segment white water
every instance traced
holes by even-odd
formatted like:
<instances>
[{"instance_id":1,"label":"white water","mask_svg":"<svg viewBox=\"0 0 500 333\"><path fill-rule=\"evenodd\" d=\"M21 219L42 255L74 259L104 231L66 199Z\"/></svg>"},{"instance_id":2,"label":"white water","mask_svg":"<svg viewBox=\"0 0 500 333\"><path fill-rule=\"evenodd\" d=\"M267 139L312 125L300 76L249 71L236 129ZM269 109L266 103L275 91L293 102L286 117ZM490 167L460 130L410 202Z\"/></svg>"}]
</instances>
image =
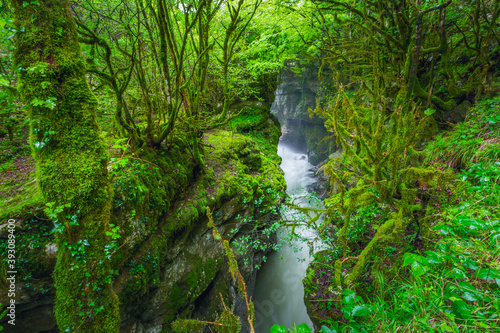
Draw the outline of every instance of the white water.
<instances>
[{"instance_id":1,"label":"white water","mask_svg":"<svg viewBox=\"0 0 500 333\"><path fill-rule=\"evenodd\" d=\"M280 251L271 253L267 261L258 273L254 301L256 316L256 323L255 327L257 333L269 333L271 327L275 324L291 327L305 322L312 328L312 323L307 314L303 299L304 295L302 280L305 276L308 265L312 259L309 248L305 242L294 240L291 244L287 242ZM295 198L295 203L305 207L312 207L308 200L308 194L305 188L315 182L311 169L313 167L308 161L306 154L298 152L288 145L281 142L278 146L278 153L282 158L281 167L284 171L288 194ZM312 232L303 228L297 228L296 232L303 238L312 240L314 236ZM297 213L289 211L284 214L283 219L292 219L304 221ZM288 237L289 231L285 228L278 230L278 242Z\"/></svg>"}]
</instances>

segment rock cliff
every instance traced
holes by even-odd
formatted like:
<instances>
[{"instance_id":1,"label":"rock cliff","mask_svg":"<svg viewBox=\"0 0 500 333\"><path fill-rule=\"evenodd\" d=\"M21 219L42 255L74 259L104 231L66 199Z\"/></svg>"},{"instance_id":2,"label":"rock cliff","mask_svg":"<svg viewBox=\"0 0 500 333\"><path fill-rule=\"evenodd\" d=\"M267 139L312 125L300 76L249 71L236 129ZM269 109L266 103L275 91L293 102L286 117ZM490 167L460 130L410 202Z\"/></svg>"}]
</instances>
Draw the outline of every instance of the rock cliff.
<instances>
[{"instance_id":1,"label":"rock cliff","mask_svg":"<svg viewBox=\"0 0 500 333\"><path fill-rule=\"evenodd\" d=\"M324 120L315 115L311 118L308 110L316 108L317 99L321 100L322 95L331 89L331 83L327 80L320 80L318 76L319 65L314 63L303 65L297 62L288 62L285 68L282 69L279 76L279 84L275 93L276 97L270 111L277 116L283 126L282 130L284 134L283 140L287 140L286 132L291 132L295 134L290 136L296 139L299 132L302 137L301 142L290 142L291 145L307 152L311 164L316 165L324 161L328 157L330 152L337 150L334 140L322 140L332 134L325 129Z\"/></svg>"},{"instance_id":2,"label":"rock cliff","mask_svg":"<svg viewBox=\"0 0 500 333\"><path fill-rule=\"evenodd\" d=\"M266 245L274 242L274 235L266 236L262 233L277 216L276 206L283 198L285 183L276 151L280 131L278 120L262 107L247 106L248 110L229 123L226 130L211 131L204 134L205 166L203 171L196 168L180 132L164 151L138 149L112 160L109 167L115 192L112 215L114 241L110 240L109 255L113 267L112 284L120 300L121 333L171 332L171 322L177 318L191 318L214 321L223 309L223 300L241 319L244 329L246 308L236 292L237 288L229 272L221 241L215 239L207 224L206 209L212 210L217 227L223 238L238 241L241 251L235 251L242 274L246 280L249 294L253 292L257 266L262 263L262 257L269 251ZM53 311L55 290L51 276L57 252L51 232L55 225L45 217L39 199L36 204L29 205L2 215L0 220L6 223L8 218L16 219L16 237L18 249L18 272L16 284L16 326L6 325L6 318L2 319L5 332L58 332ZM4 274L1 283L0 302L6 305L8 285ZM0 228L3 264L5 269L6 228Z\"/></svg>"}]
</instances>

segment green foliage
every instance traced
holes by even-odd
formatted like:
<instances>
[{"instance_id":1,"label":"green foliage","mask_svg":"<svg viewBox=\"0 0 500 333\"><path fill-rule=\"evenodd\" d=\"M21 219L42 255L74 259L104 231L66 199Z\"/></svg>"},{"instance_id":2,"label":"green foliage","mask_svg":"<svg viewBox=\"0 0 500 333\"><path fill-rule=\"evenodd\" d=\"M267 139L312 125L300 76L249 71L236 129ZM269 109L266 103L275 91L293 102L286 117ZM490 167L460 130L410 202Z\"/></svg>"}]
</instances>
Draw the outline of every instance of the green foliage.
<instances>
[{"instance_id":1,"label":"green foliage","mask_svg":"<svg viewBox=\"0 0 500 333\"><path fill-rule=\"evenodd\" d=\"M410 277L402 270L399 277L388 282L382 273L376 273L378 288L367 304L351 290L345 289L343 293L341 308L346 321L333 322L323 328L323 332L385 332L404 327L409 330L447 332L459 332L473 330L481 332L489 332L498 330L498 314L500 303L500 263L495 259L484 266L487 258L499 258L499 238L500 224L498 220L480 220L473 218L458 216L452 227L439 226L435 228L445 235L431 250L425 252L425 256L415 253L407 252L403 257L403 266L410 266Z\"/></svg>"},{"instance_id":2,"label":"green foliage","mask_svg":"<svg viewBox=\"0 0 500 333\"><path fill-rule=\"evenodd\" d=\"M13 161L7 161L7 162L0 164L0 172L2 172L7 171L14 168Z\"/></svg>"},{"instance_id":3,"label":"green foliage","mask_svg":"<svg viewBox=\"0 0 500 333\"><path fill-rule=\"evenodd\" d=\"M288 333L286 332L295 333L310 333L312 332L312 328L308 327L307 324L303 323L297 326L295 324L294 327L288 329L284 326L278 325L273 325L270 330L271 333Z\"/></svg>"},{"instance_id":4,"label":"green foliage","mask_svg":"<svg viewBox=\"0 0 500 333\"><path fill-rule=\"evenodd\" d=\"M0 320L7 314L8 310L9 309L5 309L4 311L3 309L3 313L2 311L0 315ZM3 330L3 326L0 326L0 331L2 331ZM0 304L0 308L2 308L3 307L1 303Z\"/></svg>"},{"instance_id":5,"label":"green foliage","mask_svg":"<svg viewBox=\"0 0 500 333\"><path fill-rule=\"evenodd\" d=\"M329 299L329 304L342 311L342 316L333 311L321 320L331 332L386 332L404 328L416 331L458 332L471 330L487 332L497 330L498 305L500 297L499 263L500 199L499 182L500 176L498 163L468 162L467 168L456 174L446 182L434 183L432 191L429 187L435 180L430 172L420 173L418 182L417 199L427 201L425 217L420 217L416 235L406 230L403 247L397 243L386 243L385 248L376 249L370 274L362 274L363 278L372 280L374 289L366 288L361 282L353 285L363 297L357 300L370 311L362 318L353 319L351 312L356 304L351 302L352 294L345 289L340 302L327 291L349 279L344 269L352 267L348 264L335 265L335 276L317 265L310 268L306 282L309 292L323 295L323 300ZM377 205L363 206L353 213L351 220L363 220L363 216L368 216L368 227L380 231L380 224L387 224L384 210L377 209ZM347 238L351 244L362 243L365 248L358 256L359 250L353 245L350 253L359 257L370 246L371 240L362 238L366 231L359 234L349 232ZM335 252L331 255L318 255L315 259L323 265L330 265L341 254ZM434 168L445 170L444 165L434 162ZM419 239L428 241L422 246ZM389 262L393 269L386 269ZM427 149L434 149L431 143ZM332 318L338 322L331 323Z\"/></svg>"},{"instance_id":6,"label":"green foliage","mask_svg":"<svg viewBox=\"0 0 500 333\"><path fill-rule=\"evenodd\" d=\"M337 134L337 140L344 150L343 165L341 169L334 168L334 161L330 161L323 169L339 187L339 191L326 200L325 204L328 214L328 223L339 229L338 237L334 239L332 245L341 248L341 256L338 261L357 254L350 248L349 243L355 243L367 231L363 216L358 213L364 211L363 207L374 205L375 209L382 208L382 214L391 217L382 224L376 227L376 233L368 240L362 252L357 255L357 262L343 282L337 281L338 286L353 287L363 273L367 261L372 252L384 244L391 242L404 247L404 233L409 221L408 217L417 209L422 209L422 205L416 204L417 190L412 188L416 182L424 182L428 184L437 184L448 176L436 169L415 168L417 153L414 148L427 121L426 116L417 116L418 111L409 107L408 103L403 101L397 111L388 116L379 111L377 104L382 102L374 86L371 98L368 103L350 98L339 85L340 90L334 105L330 108L321 108L319 104L316 111L327 118L326 125L332 127ZM352 188L347 188L348 183Z\"/></svg>"},{"instance_id":7,"label":"green foliage","mask_svg":"<svg viewBox=\"0 0 500 333\"><path fill-rule=\"evenodd\" d=\"M322 168L330 177L332 194L325 202L325 218L319 229L321 238L330 245L329 249L316 255L305 280L306 300L317 325L333 320L341 323L331 329L357 332L394 331L399 323L398 313L390 318L382 316L388 312L382 306L392 307L398 300L411 299L409 287L392 299L388 297L359 312L364 318L353 320L356 306L344 292L349 289L360 295L360 306L386 287L383 281L391 281L391 287L406 284L409 271L417 282L434 273L431 261L420 254L432 249L441 238L433 228L444 223L461 224L459 217L465 209L480 203L487 213L476 211L471 215L487 220L496 215L498 196L497 155L498 119L497 98L481 103L466 124L458 125L453 133L438 140L434 145L432 164L422 162L421 141L436 129L435 120L470 95L480 96L494 84L486 79L491 55L485 50L499 42L493 35L499 28L488 19L500 15L499 3L486 5L476 2L470 4L467 19L456 14L461 10L454 2L426 2L410 6L406 3L374 1L368 2L313 1L318 7L311 17L321 16L316 25L323 30L321 45L323 66L330 65L337 88L330 97L318 103L314 112L323 117L328 129L335 132L338 144L343 150L342 156L331 160ZM452 325L445 314L432 313L433 318L447 318L441 327L422 315L432 310L416 307L405 324L410 330L425 331L433 329L446 331L448 327L475 325L458 314L466 307L460 302L453 309L451 300L425 305L437 308L445 303L459 320ZM495 243L476 244L477 240L466 240L465 248L476 246L474 253L482 251L489 254L486 264L495 266ZM465 279L465 269L443 266L438 280L428 279L428 283L442 282L446 279ZM468 41L476 37L474 52L480 61L470 64L466 70L460 67L458 59L471 51ZM468 168L458 179L441 161ZM476 319L479 328L489 324L490 315ZM451 40L467 43L467 50L461 47L449 48ZM454 242L468 237L453 235ZM432 27L439 27L432 33L422 33ZM473 15L476 21L470 25L468 18ZM427 289L411 285L426 294ZM433 90L438 81L441 89ZM451 27L450 20L456 23Z\"/></svg>"},{"instance_id":8,"label":"green foliage","mask_svg":"<svg viewBox=\"0 0 500 333\"><path fill-rule=\"evenodd\" d=\"M493 98L480 101L473 107L468 112L467 118L465 122L458 124L450 131L438 136L435 141L430 142L428 148L429 154L426 158L427 161L441 160L450 166L459 167L466 169L472 163L492 164L500 158L500 142L498 138L500 137L500 97L498 96Z\"/></svg>"},{"instance_id":9,"label":"green foliage","mask_svg":"<svg viewBox=\"0 0 500 333\"><path fill-rule=\"evenodd\" d=\"M219 317L214 326L216 332L221 333L236 333L241 331L241 327L239 317L233 314L228 310L226 310L222 312L222 313Z\"/></svg>"},{"instance_id":10,"label":"green foliage","mask_svg":"<svg viewBox=\"0 0 500 333\"><path fill-rule=\"evenodd\" d=\"M171 1L114 3L86 0L73 6L78 29L69 10L61 14L54 9L68 7L68 1L15 2L17 23L6 5L1 6L0 112L2 145L0 172L7 174L18 164L4 160L22 153L23 110L17 101L21 96L30 115L30 141L37 164L37 176L58 246L56 313L61 330L96 331L86 325L94 322L102 332L116 331L118 321L117 300L108 283L123 266L132 279L124 287L123 302L132 302L157 283L167 251L165 237L191 228L210 208L238 195L236 208L247 207L253 216L238 218L238 225L255 225L255 232L235 243L238 250L268 250L255 235L276 232L277 224L264 230L256 222L264 214L273 213L285 185L274 149L279 136L269 123L267 111L283 60L294 60L292 71L301 71L298 63L321 57L323 67L329 63L338 89L315 110L335 132L345 155L323 166L337 190L325 201L326 209L311 209L305 214L330 249L315 258L330 270L313 269L308 274L309 291L325 298L321 309L340 322L330 322L321 331L392 331L400 321L413 330L497 329L493 310L498 310L498 208L500 170L498 164L499 98L479 103L466 122L428 146L434 166L420 164L419 141L433 131L434 121L460 101L480 96L493 87L491 80L498 51L499 2L464 1L460 2L428 1L419 3L372 1ZM208 273L193 273L176 282L167 322L195 297L216 273L218 263L198 258L192 260ZM33 174L24 192L8 200L2 198L2 214L21 213L24 208L42 202ZM109 164L93 111L99 106L100 121L119 141L110 149L119 150ZM222 242L233 279L238 280L240 294L245 289L229 239ZM226 309L213 327L218 331L239 331L238 319ZM130 234L151 239L139 261L126 260L139 246L126 244ZM36 242L32 233L22 233L22 240L40 250L51 238L49 229L33 224L44 238ZM46 274L47 268L38 260L22 265L35 276ZM178 320L178 331L193 331L202 327L194 320ZM19 36L15 67L11 58L13 32ZM463 167L458 179L440 163ZM414 302L417 292L429 297L421 304ZM303 324L291 329L297 332L311 331ZM108 223L111 209L119 223ZM17 185L2 183L2 193ZM227 131L206 131L223 124ZM83 46L84 60L77 42L76 31ZM87 88L87 83L99 97L98 102ZM187 198L183 203L175 200L181 193ZM250 324L253 305L248 303Z\"/></svg>"},{"instance_id":11,"label":"green foliage","mask_svg":"<svg viewBox=\"0 0 500 333\"><path fill-rule=\"evenodd\" d=\"M175 332L180 333L193 333L200 332L201 330L205 325L205 323L201 321L192 319L178 319L172 323L172 327Z\"/></svg>"},{"instance_id":12,"label":"green foliage","mask_svg":"<svg viewBox=\"0 0 500 333\"><path fill-rule=\"evenodd\" d=\"M55 0L41 4L31 3L24 7L21 2L12 2L16 25L24 27L25 31L18 34L15 57L15 67L18 71L18 89L23 102L27 104L30 121L30 141L34 158L37 165L37 180L45 201L54 203L49 212L57 215L56 224L57 261L54 273L56 289L56 320L61 331L78 329L82 332L116 332L119 326L118 300L110 285L110 262L105 256L104 248L108 241L105 232L108 228L111 204L111 189L107 173L107 153L94 117L95 98L87 86L84 66L68 1ZM37 18L37 24L32 23Z\"/></svg>"},{"instance_id":13,"label":"green foliage","mask_svg":"<svg viewBox=\"0 0 500 333\"><path fill-rule=\"evenodd\" d=\"M14 48L12 37L17 30L13 22L13 17L12 12L6 3L1 3L0 8L0 51L2 55L0 62L0 138L6 135L11 145L17 136L16 132L22 124L23 117L18 100L18 92L15 84L17 72L13 71L12 52Z\"/></svg>"}]
</instances>

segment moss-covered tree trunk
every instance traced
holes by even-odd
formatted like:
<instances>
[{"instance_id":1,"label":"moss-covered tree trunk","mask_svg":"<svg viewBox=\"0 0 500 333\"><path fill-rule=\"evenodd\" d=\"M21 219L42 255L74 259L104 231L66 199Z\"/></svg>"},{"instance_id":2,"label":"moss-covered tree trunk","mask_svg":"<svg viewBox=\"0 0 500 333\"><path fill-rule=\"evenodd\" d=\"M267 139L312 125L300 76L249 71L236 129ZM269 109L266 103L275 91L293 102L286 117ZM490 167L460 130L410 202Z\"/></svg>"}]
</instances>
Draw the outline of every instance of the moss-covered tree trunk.
<instances>
[{"instance_id":1,"label":"moss-covered tree trunk","mask_svg":"<svg viewBox=\"0 0 500 333\"><path fill-rule=\"evenodd\" d=\"M68 0L39 0L35 2L13 0L14 14L18 29L15 62L20 75L20 89L22 98L28 107L31 124L30 131L30 141L37 168L37 178L46 202L54 202L51 213L57 213L57 206L61 209L55 220L58 255L54 276L56 288L56 319L61 332L119 332L119 321L118 300L111 287L110 262L105 251L110 241L106 233L109 229L109 220L112 192L107 172L107 154L105 145L99 135L99 128L95 116L96 100L86 83L85 68Z\"/></svg>"}]
</instances>

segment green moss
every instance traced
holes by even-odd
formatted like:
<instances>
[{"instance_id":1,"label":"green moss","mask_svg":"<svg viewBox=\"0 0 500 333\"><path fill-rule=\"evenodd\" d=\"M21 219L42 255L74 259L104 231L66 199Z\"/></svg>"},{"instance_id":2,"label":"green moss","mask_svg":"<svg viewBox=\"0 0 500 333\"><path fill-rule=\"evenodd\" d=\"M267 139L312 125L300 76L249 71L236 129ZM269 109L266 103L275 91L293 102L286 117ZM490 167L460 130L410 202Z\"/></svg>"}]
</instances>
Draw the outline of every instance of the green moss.
<instances>
[{"instance_id":1,"label":"green moss","mask_svg":"<svg viewBox=\"0 0 500 333\"><path fill-rule=\"evenodd\" d=\"M67 254L61 253L55 276L64 283L59 282L58 296L60 309L78 309L74 313L78 319L81 311L86 312L85 296L93 293L93 287L103 294L103 298L116 302L114 296L104 291L105 285L94 281L110 281L115 270L122 273L115 286L119 292L120 302L125 307L142 300L151 288L159 287L163 278L161 274L174 237L185 234L204 218L207 206L217 209L235 198L236 211L248 209L251 215L259 215L263 206L275 206L280 200L286 184L279 166L280 159L275 152L280 130L273 121L259 121L259 131L270 134L271 144L259 132L233 133L226 131L211 131L204 136L206 165L204 173L196 173L189 149L182 141L182 133L176 132L171 136L177 139L169 144L167 150L128 149L124 155L117 153L108 165L106 158L96 157L105 152L102 146L92 142L79 131L70 134L72 139L79 135L84 138L73 144L64 146L65 152L57 155L44 155L44 159L39 166L42 175L41 186L49 187L47 201L54 201L55 195L60 192L64 194L56 203L72 202L71 208L63 214L76 213L77 208L84 207L78 215L78 222L92 227L94 232L70 230L73 240L81 238L101 248L111 243L97 234L98 215L112 208L110 222L119 228L120 237L115 245L121 249L112 255L111 268L100 271L95 265L91 267L76 261L66 243L66 234L58 235L58 246L68 249ZM183 312L187 316L190 310L187 305L192 303L214 278L223 263L210 259L190 258L193 269L180 280L174 282L165 322L169 323ZM31 194L33 201L17 206L7 203L9 210L7 216L30 216L29 207L38 207L37 215L45 218L40 209L43 205L42 196L30 175L30 182L23 185L24 196ZM33 272L33 277L49 275L52 267L47 267L41 248L52 239L44 235L43 244L36 247L37 253L27 252L26 257L31 260L25 271ZM91 180L96 178L103 182L102 174L94 177L88 174L98 166L107 166L113 190L99 188ZM83 247L84 257L93 263L103 252L89 251L88 247ZM70 182L59 182L55 174L63 174L70 171L75 177ZM215 289L228 299L227 285L217 284ZM31 239L41 229L37 227L26 234L26 240ZM76 149L83 151L90 146L93 156L87 157ZM54 226L50 221L47 229L38 234L47 234ZM103 320L110 321L112 317L102 314ZM93 310L99 309L102 303L97 303ZM44 148L35 154L45 154ZM100 209L93 209L94 205L101 205ZM83 216L93 220L87 223ZM108 203L110 193L114 194ZM113 308L109 315L115 315Z\"/></svg>"},{"instance_id":2,"label":"green moss","mask_svg":"<svg viewBox=\"0 0 500 333\"><path fill-rule=\"evenodd\" d=\"M5 193L0 199L0 220L5 221L11 218L23 219L28 218L32 215L31 212L43 206L44 202L42 194L36 182L36 177L33 171L27 178L27 179L20 183L16 178L9 181L2 182L0 185L0 192Z\"/></svg>"},{"instance_id":3,"label":"green moss","mask_svg":"<svg viewBox=\"0 0 500 333\"><path fill-rule=\"evenodd\" d=\"M172 327L176 333L195 333L201 331L201 330L205 325L205 323L197 320L187 319L180 319L173 322Z\"/></svg>"},{"instance_id":4,"label":"green moss","mask_svg":"<svg viewBox=\"0 0 500 333\"><path fill-rule=\"evenodd\" d=\"M255 107L251 107L247 106L241 112L238 117L232 119L227 123L227 128L233 132L237 132L244 133L256 128L263 127L267 121L269 116L267 110L262 108Z\"/></svg>"},{"instance_id":5,"label":"green moss","mask_svg":"<svg viewBox=\"0 0 500 333\"><path fill-rule=\"evenodd\" d=\"M279 193L284 190L285 182L274 151L270 154L263 154L253 137L225 131L213 131L205 135L204 140L207 146L205 171L190 186L184 185L185 189L174 194L176 198L182 197L183 199L175 202L166 200L169 213L159 222L157 231L153 235L147 249L143 249L143 253L149 253L161 263L167 255L171 237L178 236L191 229L195 223L201 220L207 206L217 208L234 197L238 198L236 210L242 210L245 204L253 208L264 204L275 205L280 199ZM178 281L174 281L170 293L165 323L169 323L182 313L184 308L200 294L213 279L222 264L196 257L188 260L193 269ZM132 277L120 293L120 299L123 304L129 304L140 299L154 283L153 279L160 279L151 264L144 260L144 254L140 260L133 264L137 267L142 264L144 271L138 273L137 278ZM124 212L134 206L135 198L123 200ZM151 170L147 168L146 178L154 179L155 175L150 174ZM164 205L157 209L161 214L165 214ZM222 286L220 291L224 296L228 292ZM156 195L151 193L145 196L148 200ZM119 193L128 192L120 188L115 190ZM178 164L189 159L184 157L179 160ZM258 206L254 201L262 197ZM183 169L184 165L177 165L176 168ZM161 195L169 195L167 191L163 191ZM139 182L144 176L137 175ZM116 176L115 185L118 179L123 176ZM132 164L127 164L126 169L130 168ZM130 182L132 187L137 186Z\"/></svg>"},{"instance_id":6,"label":"green moss","mask_svg":"<svg viewBox=\"0 0 500 333\"><path fill-rule=\"evenodd\" d=\"M330 146L334 141L330 138L331 139L326 138L333 135L327 131L323 125L307 125L304 129L304 135L306 139L306 143L308 152L310 152L309 160L311 164L316 165L326 160L330 153Z\"/></svg>"},{"instance_id":7,"label":"green moss","mask_svg":"<svg viewBox=\"0 0 500 333\"><path fill-rule=\"evenodd\" d=\"M186 275L175 281L172 288L171 288L166 306L167 310L167 314L164 320L167 323L171 323L177 316L179 310L191 303L205 290L212 281L222 265L223 260L216 261L212 259L207 260L201 257L188 255L186 265L192 267L191 271Z\"/></svg>"},{"instance_id":8,"label":"green moss","mask_svg":"<svg viewBox=\"0 0 500 333\"><path fill-rule=\"evenodd\" d=\"M63 212L57 217L62 225L66 225L63 232L57 234L58 256L54 274L56 289L56 301L55 312L60 331L75 330L78 326L80 332L117 332L119 328L118 302L109 282L109 263L104 254L104 248L109 240L105 233L109 228L111 189L107 173L107 152L100 135L94 112L96 101L86 82L85 67L80 51L73 18L67 0L54 0L26 6L19 2L14 2L14 17L19 25L25 27L26 31L18 36L15 58L16 68L20 68L19 87L23 101L27 104L30 120L30 143L36 163L37 181L46 202L55 202L56 207L65 205ZM70 228L67 216L74 216L76 222Z\"/></svg>"}]
</instances>

